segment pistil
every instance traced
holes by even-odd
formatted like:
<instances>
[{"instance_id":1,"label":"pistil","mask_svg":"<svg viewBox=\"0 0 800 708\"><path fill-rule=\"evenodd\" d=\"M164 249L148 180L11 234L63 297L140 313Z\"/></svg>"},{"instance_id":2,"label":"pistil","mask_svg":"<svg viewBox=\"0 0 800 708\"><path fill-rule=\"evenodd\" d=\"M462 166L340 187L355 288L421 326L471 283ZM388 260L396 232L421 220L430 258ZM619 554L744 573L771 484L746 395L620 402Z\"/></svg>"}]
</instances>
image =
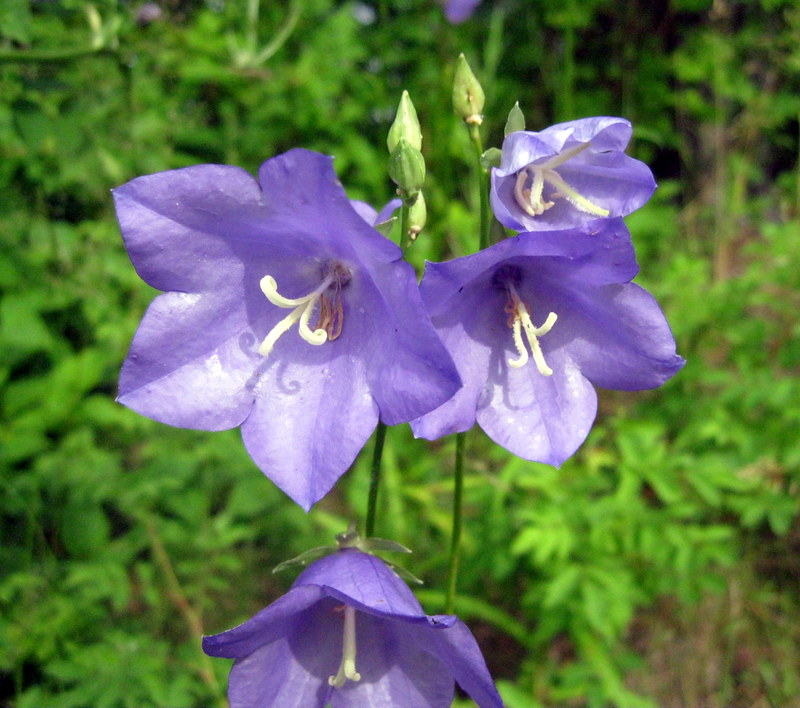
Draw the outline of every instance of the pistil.
<instances>
[{"instance_id":1,"label":"pistil","mask_svg":"<svg viewBox=\"0 0 800 708\"><path fill-rule=\"evenodd\" d=\"M519 296L515 287L511 282L507 282L506 287L509 298L504 310L509 316L508 324L512 329L514 343L518 353L518 358L507 360L510 367L519 368L525 365L529 359L528 350L525 346L522 335L524 331L532 356L539 372L545 376L553 375L553 370L547 365L538 338L548 333L557 321L557 315L553 312L549 313L544 323L538 327L534 325L527 307Z\"/></svg>"},{"instance_id":2,"label":"pistil","mask_svg":"<svg viewBox=\"0 0 800 708\"><path fill-rule=\"evenodd\" d=\"M328 681L329 685L338 688L344 685L345 681L349 679L356 682L360 680L361 676L356 669L356 641L355 626L356 612L354 607L345 605L344 612L343 642L342 659L336 675L329 676Z\"/></svg>"},{"instance_id":3,"label":"pistil","mask_svg":"<svg viewBox=\"0 0 800 708\"><path fill-rule=\"evenodd\" d=\"M591 143L585 143L559 154L540 164L531 164L520 170L517 174L514 190L515 201L530 216L538 216L554 206L556 202L544 199L544 185L548 184L557 190L550 194L550 199L564 198L581 211L595 216L606 217L610 214L609 210L596 205L575 190L556 172L556 168L589 147Z\"/></svg>"}]
</instances>

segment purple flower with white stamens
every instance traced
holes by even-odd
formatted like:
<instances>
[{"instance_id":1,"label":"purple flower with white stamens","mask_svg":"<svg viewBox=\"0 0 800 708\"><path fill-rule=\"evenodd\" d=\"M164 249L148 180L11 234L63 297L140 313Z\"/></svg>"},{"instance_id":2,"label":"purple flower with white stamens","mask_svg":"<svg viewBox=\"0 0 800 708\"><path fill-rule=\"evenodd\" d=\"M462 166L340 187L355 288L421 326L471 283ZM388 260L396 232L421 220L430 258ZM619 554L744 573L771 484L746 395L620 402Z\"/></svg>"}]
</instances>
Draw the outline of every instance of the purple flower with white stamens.
<instances>
[{"instance_id":1,"label":"purple flower with white stamens","mask_svg":"<svg viewBox=\"0 0 800 708\"><path fill-rule=\"evenodd\" d=\"M638 271L629 233L621 219L598 220L584 230L526 233L505 240L478 253L444 263L428 263L420 288L434 325L455 362L465 386L449 401L411 424L416 436L431 439L469 429L476 421L495 442L524 459L559 465L572 455L584 440L595 418L597 402L594 386L619 390L638 390L659 387L682 367L685 361L676 354L674 338L658 304L648 292L630 281Z\"/></svg>"},{"instance_id":2,"label":"purple flower with white stamens","mask_svg":"<svg viewBox=\"0 0 800 708\"><path fill-rule=\"evenodd\" d=\"M473 635L457 617L450 615L427 616L406 584L382 560L353 548L340 550L311 564L297 579L288 593L241 625L218 635L203 637L203 649L208 655L236 659L230 674L228 692L231 708L282 708L286 706L349 708L450 708L456 681L481 708L502 708L502 704Z\"/></svg>"},{"instance_id":3,"label":"purple flower with white stamens","mask_svg":"<svg viewBox=\"0 0 800 708\"><path fill-rule=\"evenodd\" d=\"M265 474L306 510L319 500L346 471L380 419L389 425L409 421L449 399L460 385L453 363L434 332L421 301L413 269L401 259L400 249L369 226L352 207L334 173L331 158L298 148L262 164L258 181L239 167L202 165L137 178L113 191L125 245L141 278L164 293L151 304L135 336L120 376L119 401L140 413L169 425L212 431L240 426L246 449Z\"/></svg>"},{"instance_id":4,"label":"purple flower with white stamens","mask_svg":"<svg viewBox=\"0 0 800 708\"><path fill-rule=\"evenodd\" d=\"M624 154L632 133L631 123L621 118L595 117L557 124L539 132L522 131L510 133L504 140L500 167L492 169L491 205L496 217L506 227L522 232L566 229L581 226L599 218L626 216L643 205L652 195L656 186L650 169L643 163Z\"/></svg>"}]
</instances>

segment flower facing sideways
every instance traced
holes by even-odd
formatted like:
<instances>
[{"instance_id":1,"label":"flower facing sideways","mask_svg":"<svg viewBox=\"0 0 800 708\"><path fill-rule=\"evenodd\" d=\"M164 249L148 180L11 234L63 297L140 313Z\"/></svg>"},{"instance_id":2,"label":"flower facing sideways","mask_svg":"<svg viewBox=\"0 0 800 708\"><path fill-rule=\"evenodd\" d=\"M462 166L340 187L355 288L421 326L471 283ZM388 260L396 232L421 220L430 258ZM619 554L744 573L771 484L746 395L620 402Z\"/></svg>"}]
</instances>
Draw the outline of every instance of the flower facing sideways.
<instances>
[{"instance_id":1,"label":"flower facing sideways","mask_svg":"<svg viewBox=\"0 0 800 708\"><path fill-rule=\"evenodd\" d=\"M596 414L597 400L593 386L621 390L649 389L661 385L681 368L685 361L676 354L672 333L656 301L643 288L629 282L638 271L629 234L621 219L595 221L591 229L530 234L510 238L476 254L443 263L428 263L420 288L435 327L455 361L465 386L449 401L411 424L416 436L431 439L469 429L476 421L495 442L524 459L559 465L574 453L588 434Z\"/></svg>"},{"instance_id":2,"label":"flower facing sideways","mask_svg":"<svg viewBox=\"0 0 800 708\"><path fill-rule=\"evenodd\" d=\"M496 217L506 227L521 232L562 229L583 225L598 218L626 216L643 205L652 195L656 185L648 165L623 154L633 132L630 123L622 118L596 117L561 123L539 132L520 131L510 133L504 140L500 167L492 169L491 204Z\"/></svg>"},{"instance_id":3,"label":"flower facing sideways","mask_svg":"<svg viewBox=\"0 0 800 708\"><path fill-rule=\"evenodd\" d=\"M380 559L352 548L340 550L311 564L297 579L288 593L240 626L217 635L204 637L203 648L208 655L236 659L229 678L230 708L323 708L328 705L338 708L450 708L456 681L481 708L501 708L502 702L495 689L478 646L466 626L453 615L427 616L405 583Z\"/></svg>"},{"instance_id":4,"label":"flower facing sideways","mask_svg":"<svg viewBox=\"0 0 800 708\"><path fill-rule=\"evenodd\" d=\"M401 259L400 249L368 225L351 206L326 156L297 149L267 161L260 168L258 182L238 167L203 165L136 178L113 192L125 244L140 277L163 293L151 304L136 334L120 376L119 401L140 413L169 425L213 431L240 426L246 449L264 473L306 510L321 498L351 463L381 418L387 425L409 421L447 400L460 385L453 363L436 336L420 299L413 269Z\"/></svg>"}]
</instances>

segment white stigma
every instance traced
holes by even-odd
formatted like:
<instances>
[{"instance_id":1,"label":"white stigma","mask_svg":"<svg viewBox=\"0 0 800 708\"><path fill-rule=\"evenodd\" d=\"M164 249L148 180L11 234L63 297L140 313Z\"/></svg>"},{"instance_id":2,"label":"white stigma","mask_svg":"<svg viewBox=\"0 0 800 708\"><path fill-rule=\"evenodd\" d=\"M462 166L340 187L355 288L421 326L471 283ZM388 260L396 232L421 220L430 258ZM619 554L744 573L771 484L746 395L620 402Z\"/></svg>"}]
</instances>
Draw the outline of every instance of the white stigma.
<instances>
[{"instance_id":1,"label":"white stigma","mask_svg":"<svg viewBox=\"0 0 800 708\"><path fill-rule=\"evenodd\" d=\"M329 676L328 681L329 685L338 688L344 685L345 681L349 679L355 682L360 680L361 676L356 670L356 641L355 626L356 612L354 607L345 605L344 612L343 647L342 658L338 671L336 675Z\"/></svg>"},{"instance_id":2,"label":"white stigma","mask_svg":"<svg viewBox=\"0 0 800 708\"><path fill-rule=\"evenodd\" d=\"M316 306L323 294L336 279L336 272L331 272L316 289L307 295L296 299L287 298L278 293L276 280L270 274L263 277L260 282L261 290L270 302L279 307L293 310L272 328L258 348L258 352L263 356L268 356L278 339L298 321L298 332L303 339L310 344L318 346L328 341L328 333L325 329L319 328L312 330L308 324Z\"/></svg>"},{"instance_id":3,"label":"white stigma","mask_svg":"<svg viewBox=\"0 0 800 708\"><path fill-rule=\"evenodd\" d=\"M527 340L533 358L539 372L545 376L551 376L554 372L546 363L538 338L548 333L557 321L557 315L553 312L549 313L544 323L539 327L534 326L527 308L520 298L512 283L506 283L509 299L505 309L509 316L509 325L512 329L514 343L519 356L515 359L508 359L508 363L511 367L519 368L525 365L529 359L528 351L522 337L523 331Z\"/></svg>"},{"instance_id":4,"label":"white stigma","mask_svg":"<svg viewBox=\"0 0 800 708\"><path fill-rule=\"evenodd\" d=\"M559 154L542 164L531 164L520 170L517 174L514 190L514 196L517 203L526 213L533 217L540 215L555 205L555 201L546 201L543 196L545 182L557 190L550 195L551 199L564 198L581 211L595 216L606 217L610 214L609 210L596 205L581 195L564 180L554 169L589 147L591 143L585 143Z\"/></svg>"}]
</instances>

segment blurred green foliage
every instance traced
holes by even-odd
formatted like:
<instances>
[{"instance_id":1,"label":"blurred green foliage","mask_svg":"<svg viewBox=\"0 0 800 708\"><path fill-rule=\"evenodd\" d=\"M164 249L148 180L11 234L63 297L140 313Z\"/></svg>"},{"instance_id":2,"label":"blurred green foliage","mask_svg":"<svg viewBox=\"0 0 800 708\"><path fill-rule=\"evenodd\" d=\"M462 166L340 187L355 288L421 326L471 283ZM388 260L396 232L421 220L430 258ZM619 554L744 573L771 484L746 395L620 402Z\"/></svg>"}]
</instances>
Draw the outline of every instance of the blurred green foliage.
<instances>
[{"instance_id":1,"label":"blurred green foliage","mask_svg":"<svg viewBox=\"0 0 800 708\"><path fill-rule=\"evenodd\" d=\"M414 265L475 249L478 220L468 138L448 104L455 56L464 51L487 91L485 143L498 146L508 111L518 99L531 129L587 115L623 115L635 123L633 153L651 164L661 185L652 202L628 219L643 271L639 281L660 297L688 366L661 390L638 394L602 393L598 423L580 453L558 470L513 458L474 431L468 439L467 512L458 609L474 630L508 706L798 705L800 666L800 219L800 10L792 0L567 1L484 0L471 22L452 28L432 0L258 2L165 0L158 6L111 0L2 0L0 7L0 574L0 704L23 707L223 705L227 663L203 656L198 637L241 621L286 590L293 577L269 574L274 564L328 542L353 518L364 518L368 467L363 459L307 517L258 472L243 450L237 432L210 434L159 426L114 403L116 375L138 321L154 293L138 280L121 245L108 190L139 174L204 162L237 164L254 171L264 159L297 145L332 154L350 196L381 205L392 195L386 172L385 136L402 89L409 89L423 124L429 227L409 255ZM417 442L403 426L389 431L378 533L415 549L408 568L428 582L418 595L431 613L442 610L449 527L453 441Z\"/></svg>"}]
</instances>

